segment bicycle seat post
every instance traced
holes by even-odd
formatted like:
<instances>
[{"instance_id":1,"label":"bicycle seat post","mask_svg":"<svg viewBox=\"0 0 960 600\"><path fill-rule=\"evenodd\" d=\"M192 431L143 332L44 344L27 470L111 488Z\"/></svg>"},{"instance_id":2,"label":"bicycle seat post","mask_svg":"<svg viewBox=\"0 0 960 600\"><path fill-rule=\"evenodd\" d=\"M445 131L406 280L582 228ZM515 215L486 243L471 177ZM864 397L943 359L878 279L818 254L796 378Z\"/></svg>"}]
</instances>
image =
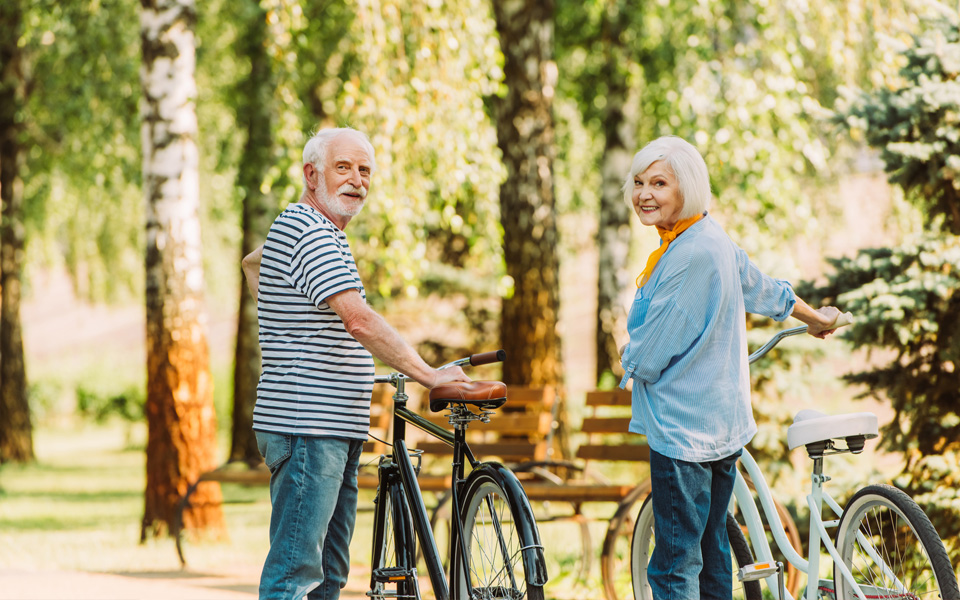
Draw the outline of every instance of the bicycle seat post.
<instances>
[{"instance_id":1,"label":"bicycle seat post","mask_svg":"<svg viewBox=\"0 0 960 600\"><path fill-rule=\"evenodd\" d=\"M464 466L465 462L464 449L466 445L466 430L468 426L469 419L463 417L472 414L462 405L453 405L448 408L452 412L449 416L449 421L454 429L454 442L452 466L453 483L459 483L463 478Z\"/></svg>"},{"instance_id":2,"label":"bicycle seat post","mask_svg":"<svg viewBox=\"0 0 960 600\"><path fill-rule=\"evenodd\" d=\"M814 519L819 518L822 522L823 498L823 484L831 478L823 474L823 458L822 449L818 455L810 454L813 461L811 473L811 491L808 501L810 511L816 511L816 515L811 514L809 537L808 560L808 573L819 573L820 553L822 543L820 528L815 525ZM816 582L810 582L809 586L816 587Z\"/></svg>"}]
</instances>

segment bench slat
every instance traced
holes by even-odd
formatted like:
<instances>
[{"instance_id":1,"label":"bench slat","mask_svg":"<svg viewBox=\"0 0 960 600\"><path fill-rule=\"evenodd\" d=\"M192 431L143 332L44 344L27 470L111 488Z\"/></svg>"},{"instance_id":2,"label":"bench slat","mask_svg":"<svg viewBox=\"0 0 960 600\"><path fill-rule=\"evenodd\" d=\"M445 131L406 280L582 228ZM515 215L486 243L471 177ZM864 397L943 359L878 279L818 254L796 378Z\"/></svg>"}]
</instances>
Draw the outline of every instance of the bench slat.
<instances>
[{"instance_id":1,"label":"bench slat","mask_svg":"<svg viewBox=\"0 0 960 600\"><path fill-rule=\"evenodd\" d=\"M584 444L579 447L577 451L577 457L586 460L627 461L642 461L649 462L649 446L638 444L631 444L615 446L611 445L592 445Z\"/></svg>"},{"instance_id":2,"label":"bench slat","mask_svg":"<svg viewBox=\"0 0 960 600\"><path fill-rule=\"evenodd\" d=\"M631 485L571 484L567 483L560 485L536 482L521 482L530 500L539 501L593 502L620 502L636 487Z\"/></svg>"},{"instance_id":3,"label":"bench slat","mask_svg":"<svg viewBox=\"0 0 960 600\"><path fill-rule=\"evenodd\" d=\"M628 407L632 405L632 392L625 390L603 390L601 391L591 391L586 394L586 405L591 407L604 406L624 406Z\"/></svg>"},{"instance_id":4,"label":"bench slat","mask_svg":"<svg viewBox=\"0 0 960 600\"><path fill-rule=\"evenodd\" d=\"M588 417L583 420L581 431L585 433L628 433L629 424L632 418L628 417L611 417L607 418L601 417Z\"/></svg>"},{"instance_id":5,"label":"bench slat","mask_svg":"<svg viewBox=\"0 0 960 600\"><path fill-rule=\"evenodd\" d=\"M507 409L536 404L547 410L553 405L555 398L555 394L552 388L532 388L526 387L508 386L507 401L503 408Z\"/></svg>"}]
</instances>

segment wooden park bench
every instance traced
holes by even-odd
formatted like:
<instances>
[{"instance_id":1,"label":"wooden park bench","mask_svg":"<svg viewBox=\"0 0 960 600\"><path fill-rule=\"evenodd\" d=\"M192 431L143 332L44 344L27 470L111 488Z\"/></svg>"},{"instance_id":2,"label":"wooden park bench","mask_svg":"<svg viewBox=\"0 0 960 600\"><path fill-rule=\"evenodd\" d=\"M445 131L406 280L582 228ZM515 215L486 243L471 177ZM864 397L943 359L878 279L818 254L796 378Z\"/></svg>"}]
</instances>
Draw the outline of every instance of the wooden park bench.
<instances>
[{"instance_id":1,"label":"wooden park bench","mask_svg":"<svg viewBox=\"0 0 960 600\"><path fill-rule=\"evenodd\" d=\"M508 385L507 394L507 403L492 415L489 423L473 422L467 431L467 439L474 456L481 460L496 460L511 466L549 461L553 453L553 436L556 404L554 388L550 387L533 388ZM432 510L432 519L435 529L439 521L446 521L448 516L445 512L451 486L450 463L452 456L452 447L413 428L407 427L408 442L413 451L423 452L424 466L417 478L422 491L437 492L437 501ZM442 414L428 413L420 408L419 413L434 424L452 431L448 417ZM433 471L445 474L434 476Z\"/></svg>"},{"instance_id":2,"label":"wooden park bench","mask_svg":"<svg viewBox=\"0 0 960 600\"><path fill-rule=\"evenodd\" d=\"M615 600L617 596L613 587L614 573L621 565L617 564L618 557L628 545L640 502L650 493L648 469L638 466L649 461L649 450L643 437L627 432L630 419L631 394L628 390L588 391L585 404L586 412L580 430L583 439L574 452L574 460L518 465L520 469L540 474L535 480L522 480L529 498L536 502L550 502L551 513L555 503L570 505L570 513L538 515L538 520L571 520L580 526L582 557L579 577L582 581L589 573L594 550L589 524L599 519L584 512L584 505L590 503L612 503L617 505L609 519L600 557L605 594L609 600ZM565 470L566 476L558 479L542 473ZM616 475L609 475L603 471L611 469L621 471Z\"/></svg>"},{"instance_id":3,"label":"wooden park bench","mask_svg":"<svg viewBox=\"0 0 960 600\"><path fill-rule=\"evenodd\" d=\"M556 398L552 388L528 388L508 385L507 402L486 424L471 424L467 437L474 455L484 460L497 459L510 466L518 476L531 502L535 503L538 521L572 521L579 525L582 546L581 579L585 577L592 561L593 546L588 523L595 521L583 512L583 504L600 502L617 504L605 539L602 565L605 573L612 565L606 556L612 556L616 540L629 536L637 510L630 510L650 492L646 469L633 469L634 475L626 481L616 482L605 476L598 467L601 463L641 463L649 460L649 452L641 437L627 432L630 409L630 392L616 391L588 392L586 402L588 413L580 430L587 436L575 453L573 462L560 459L555 444ZM429 474L429 464L418 477L422 489L441 492L431 520L439 536L444 528L438 524L449 520L449 480L437 481ZM446 466L451 450L446 444L433 440L421 440L410 444ZM445 415L424 415L433 423L451 429ZM571 510L555 511L557 505L569 506Z\"/></svg>"}]
</instances>

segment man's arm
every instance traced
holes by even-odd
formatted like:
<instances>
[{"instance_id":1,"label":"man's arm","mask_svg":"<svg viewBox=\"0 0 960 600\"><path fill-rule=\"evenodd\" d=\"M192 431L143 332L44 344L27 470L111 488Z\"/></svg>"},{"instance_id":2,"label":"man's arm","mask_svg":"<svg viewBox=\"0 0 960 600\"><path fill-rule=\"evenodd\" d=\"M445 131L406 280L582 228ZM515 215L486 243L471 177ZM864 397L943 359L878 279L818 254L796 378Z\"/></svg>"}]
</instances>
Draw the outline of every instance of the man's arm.
<instances>
[{"instance_id":1,"label":"man's arm","mask_svg":"<svg viewBox=\"0 0 960 600\"><path fill-rule=\"evenodd\" d=\"M441 370L430 367L408 343L377 313L366 303L357 289L351 289L329 296L326 301L342 320L348 333L377 358L389 366L407 375L428 388L452 381L470 381L459 366Z\"/></svg>"},{"instance_id":2,"label":"man's arm","mask_svg":"<svg viewBox=\"0 0 960 600\"><path fill-rule=\"evenodd\" d=\"M242 259L242 270L245 276L246 281L252 295L256 299L258 295L259 272L264 246L260 246Z\"/></svg>"},{"instance_id":3,"label":"man's arm","mask_svg":"<svg viewBox=\"0 0 960 600\"><path fill-rule=\"evenodd\" d=\"M815 337L822 339L831 334L836 330L835 324L841 312L838 308L831 306L814 309L797 296L791 315L808 325L807 333Z\"/></svg>"}]
</instances>

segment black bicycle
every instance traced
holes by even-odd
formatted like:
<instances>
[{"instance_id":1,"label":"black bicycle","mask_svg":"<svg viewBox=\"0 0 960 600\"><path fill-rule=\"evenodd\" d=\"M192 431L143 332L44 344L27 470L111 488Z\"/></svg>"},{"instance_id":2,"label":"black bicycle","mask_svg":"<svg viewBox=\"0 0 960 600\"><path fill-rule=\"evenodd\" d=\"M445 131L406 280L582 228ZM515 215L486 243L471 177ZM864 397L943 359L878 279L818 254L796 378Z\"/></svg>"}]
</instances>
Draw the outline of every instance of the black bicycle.
<instances>
[{"instance_id":1,"label":"black bicycle","mask_svg":"<svg viewBox=\"0 0 960 600\"><path fill-rule=\"evenodd\" d=\"M395 387L392 454L381 456L378 468L379 483L375 503L371 577L369 597L376 599L395 598L421 598L417 570L417 544L418 540L435 597L439 600L542 600L547 576L543 548L530 502L517 478L507 467L495 462L481 462L474 457L465 439L466 428L473 421L488 422L493 410L506 403L506 386L500 382L461 382L442 385L431 390L429 405L431 412L447 411L454 433L430 422L409 409L404 388L407 377L397 372L375 378L376 383L389 383ZM449 578L444 568L417 479L422 451L407 449L404 430L408 423L453 446L452 480L452 500L454 509L449 540ZM505 360L505 352L501 350L475 355L449 363L443 367L487 364ZM467 462L472 467L468 475L463 476Z\"/></svg>"}]
</instances>

